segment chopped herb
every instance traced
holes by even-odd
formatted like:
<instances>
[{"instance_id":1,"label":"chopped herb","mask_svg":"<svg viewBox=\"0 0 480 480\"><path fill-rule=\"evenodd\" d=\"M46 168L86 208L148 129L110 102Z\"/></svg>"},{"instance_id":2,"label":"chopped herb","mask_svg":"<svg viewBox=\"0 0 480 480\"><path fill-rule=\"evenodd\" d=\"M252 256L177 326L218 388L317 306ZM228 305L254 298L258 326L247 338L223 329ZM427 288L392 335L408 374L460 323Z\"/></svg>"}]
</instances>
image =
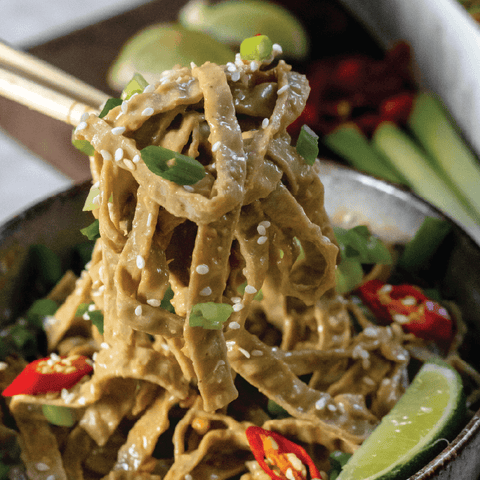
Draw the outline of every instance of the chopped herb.
<instances>
[{"instance_id":1,"label":"chopped herb","mask_svg":"<svg viewBox=\"0 0 480 480\"><path fill-rule=\"evenodd\" d=\"M282 407L272 400L270 399L268 400L267 409L269 415L277 419L280 418L285 418L290 416L290 414Z\"/></svg>"},{"instance_id":2,"label":"chopped herb","mask_svg":"<svg viewBox=\"0 0 480 480\"><path fill-rule=\"evenodd\" d=\"M298 154L302 156L307 164L313 165L319 153L318 141L319 137L308 125L303 125L300 132L299 136L297 140L296 147Z\"/></svg>"},{"instance_id":3,"label":"chopped herb","mask_svg":"<svg viewBox=\"0 0 480 480\"><path fill-rule=\"evenodd\" d=\"M233 307L227 304L222 304L211 302L204 303L195 304L190 312L189 323L190 327L202 327L205 329L213 329L217 330L222 329L223 323L227 321L233 311Z\"/></svg>"},{"instance_id":4,"label":"chopped herb","mask_svg":"<svg viewBox=\"0 0 480 480\"><path fill-rule=\"evenodd\" d=\"M78 307L76 311L76 316L83 316L86 314L88 315L88 319L91 320L92 324L96 326L99 332L102 336L104 332L104 317L102 312L98 309L90 310L91 306L96 304L92 303L81 303Z\"/></svg>"},{"instance_id":5,"label":"chopped herb","mask_svg":"<svg viewBox=\"0 0 480 480\"><path fill-rule=\"evenodd\" d=\"M50 423L54 425L68 427L72 427L76 422L76 418L74 410L70 408L65 406L47 405L43 404L42 407L42 412L45 417Z\"/></svg>"},{"instance_id":6,"label":"chopped herb","mask_svg":"<svg viewBox=\"0 0 480 480\"><path fill-rule=\"evenodd\" d=\"M273 47L273 43L268 36L264 35L256 35L256 36L248 38L243 41L240 46L240 55L243 60L260 61L266 60L268 58L272 55Z\"/></svg>"},{"instance_id":7,"label":"chopped herb","mask_svg":"<svg viewBox=\"0 0 480 480\"><path fill-rule=\"evenodd\" d=\"M99 118L102 118L106 116L110 110L122 104L123 100L120 98L110 98L106 101L105 105L99 115Z\"/></svg>"},{"instance_id":8,"label":"chopped herb","mask_svg":"<svg viewBox=\"0 0 480 480\"><path fill-rule=\"evenodd\" d=\"M89 156L93 156L95 152L94 148L88 140L72 139L72 143L75 148Z\"/></svg>"},{"instance_id":9,"label":"chopped herb","mask_svg":"<svg viewBox=\"0 0 480 480\"><path fill-rule=\"evenodd\" d=\"M328 474L329 480L335 480L339 475L342 469L347 462L351 458L352 454L339 451L335 451L330 454L329 459L331 468Z\"/></svg>"},{"instance_id":10,"label":"chopped herb","mask_svg":"<svg viewBox=\"0 0 480 480\"><path fill-rule=\"evenodd\" d=\"M92 211L99 208L99 203L95 203L95 198L97 198L100 194L100 190L98 186L92 185L92 187L91 187L83 208L83 211Z\"/></svg>"},{"instance_id":11,"label":"chopped herb","mask_svg":"<svg viewBox=\"0 0 480 480\"><path fill-rule=\"evenodd\" d=\"M43 328L43 322L46 317L54 315L58 307L57 303L53 300L47 298L43 298L35 301L30 308L26 311L26 319L28 323L35 326L39 328Z\"/></svg>"},{"instance_id":12,"label":"chopped herb","mask_svg":"<svg viewBox=\"0 0 480 480\"><path fill-rule=\"evenodd\" d=\"M143 91L148 85L148 83L142 75L136 72L133 77L127 85L123 91L121 96L123 100L127 100L131 98L134 94L139 93L143 93Z\"/></svg>"},{"instance_id":13,"label":"chopped herb","mask_svg":"<svg viewBox=\"0 0 480 480\"><path fill-rule=\"evenodd\" d=\"M205 170L202 164L193 158L165 148L158 146L151 145L142 149L141 154L142 159L150 170L157 175L163 178L174 182L180 185L191 185L196 183L205 176Z\"/></svg>"},{"instance_id":14,"label":"chopped herb","mask_svg":"<svg viewBox=\"0 0 480 480\"><path fill-rule=\"evenodd\" d=\"M175 310L173 306L170 301L174 297L174 293L170 285L171 284L169 284L167 289L161 302L160 307L172 313L175 313Z\"/></svg>"},{"instance_id":15,"label":"chopped herb","mask_svg":"<svg viewBox=\"0 0 480 480\"><path fill-rule=\"evenodd\" d=\"M95 240L99 238L100 236L99 225L99 221L97 218L93 223L86 227L80 230L80 232L84 235L90 240Z\"/></svg>"}]
</instances>

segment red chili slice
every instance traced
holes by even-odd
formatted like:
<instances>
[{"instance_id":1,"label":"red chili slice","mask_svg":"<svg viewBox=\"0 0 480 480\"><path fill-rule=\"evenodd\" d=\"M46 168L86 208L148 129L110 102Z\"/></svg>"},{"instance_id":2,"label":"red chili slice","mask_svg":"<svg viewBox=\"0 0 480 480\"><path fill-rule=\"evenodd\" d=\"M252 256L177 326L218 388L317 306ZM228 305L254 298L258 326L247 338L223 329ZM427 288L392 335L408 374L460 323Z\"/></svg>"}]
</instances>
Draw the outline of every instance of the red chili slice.
<instances>
[{"instance_id":1,"label":"red chili slice","mask_svg":"<svg viewBox=\"0 0 480 480\"><path fill-rule=\"evenodd\" d=\"M377 279L366 282L358 289L364 303L369 307L380 322L389 324L395 321L400 324L405 331L425 340L431 340L444 344L451 341L453 334L453 322L446 309L437 302L430 299L417 287L405 284L399 285L393 285L387 284Z\"/></svg>"},{"instance_id":2,"label":"red chili slice","mask_svg":"<svg viewBox=\"0 0 480 480\"><path fill-rule=\"evenodd\" d=\"M307 480L300 467L303 465L307 466L309 470L311 480L319 480L322 478L317 468L310 457L302 447L292 442L276 432L270 431L257 426L251 426L246 429L246 436L255 458L263 470L274 480Z\"/></svg>"},{"instance_id":3,"label":"red chili slice","mask_svg":"<svg viewBox=\"0 0 480 480\"><path fill-rule=\"evenodd\" d=\"M28 394L33 395L51 392L58 392L64 389L69 389L81 380L80 379L94 370L88 357L79 355L71 355L73 356L52 357L48 357L30 362L24 369L2 393L3 396L8 397L20 394Z\"/></svg>"}]
</instances>

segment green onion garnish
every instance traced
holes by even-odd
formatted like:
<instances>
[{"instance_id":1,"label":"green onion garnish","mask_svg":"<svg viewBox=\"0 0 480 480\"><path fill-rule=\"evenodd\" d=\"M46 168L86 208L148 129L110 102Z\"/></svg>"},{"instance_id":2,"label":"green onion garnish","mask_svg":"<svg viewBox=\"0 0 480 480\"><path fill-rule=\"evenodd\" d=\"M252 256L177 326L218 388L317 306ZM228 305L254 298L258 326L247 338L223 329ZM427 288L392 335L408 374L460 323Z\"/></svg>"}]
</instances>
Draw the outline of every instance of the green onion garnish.
<instances>
[{"instance_id":1,"label":"green onion garnish","mask_svg":"<svg viewBox=\"0 0 480 480\"><path fill-rule=\"evenodd\" d=\"M100 236L99 225L99 221L97 218L93 223L86 227L80 230L80 232L84 235L90 240L95 240L99 238Z\"/></svg>"},{"instance_id":2,"label":"green onion garnish","mask_svg":"<svg viewBox=\"0 0 480 480\"><path fill-rule=\"evenodd\" d=\"M73 146L83 153L84 153L89 156L93 156L95 152L94 148L88 140L84 140L74 139L72 141Z\"/></svg>"},{"instance_id":3,"label":"green onion garnish","mask_svg":"<svg viewBox=\"0 0 480 480\"><path fill-rule=\"evenodd\" d=\"M106 102L102 110L99 115L99 118L102 118L106 116L110 110L122 104L123 100L120 98L109 98Z\"/></svg>"},{"instance_id":4,"label":"green onion garnish","mask_svg":"<svg viewBox=\"0 0 480 480\"><path fill-rule=\"evenodd\" d=\"M196 183L204 177L206 173L202 164L193 158L165 148L152 145L141 149L141 156L147 167L155 174L165 179L181 185L191 185Z\"/></svg>"},{"instance_id":5,"label":"green onion garnish","mask_svg":"<svg viewBox=\"0 0 480 480\"><path fill-rule=\"evenodd\" d=\"M91 187L83 208L83 211L92 211L99 208L99 203L95 203L94 200L96 198L100 195L100 190L98 186L91 185L93 186Z\"/></svg>"},{"instance_id":6,"label":"green onion garnish","mask_svg":"<svg viewBox=\"0 0 480 480\"><path fill-rule=\"evenodd\" d=\"M38 327L39 328L43 328L43 322L46 317L54 315L58 307L57 303L53 299L43 298L35 301L30 308L26 311L26 319L28 323Z\"/></svg>"},{"instance_id":7,"label":"green onion garnish","mask_svg":"<svg viewBox=\"0 0 480 480\"><path fill-rule=\"evenodd\" d=\"M240 55L243 60L260 61L265 60L271 56L273 48L273 43L268 36L264 35L256 35L256 36L248 38L243 41L240 46Z\"/></svg>"},{"instance_id":8,"label":"green onion garnish","mask_svg":"<svg viewBox=\"0 0 480 480\"><path fill-rule=\"evenodd\" d=\"M96 305L93 302L89 303L82 303L78 306L76 311L75 316L81 316L85 318L91 320L92 324L96 326L99 332L103 335L104 331L104 318L103 313L99 310L95 309L91 309L91 305ZM85 315L88 317L86 318Z\"/></svg>"},{"instance_id":9,"label":"green onion garnish","mask_svg":"<svg viewBox=\"0 0 480 480\"><path fill-rule=\"evenodd\" d=\"M227 304L222 304L211 302L201 303L194 305L190 313L189 324L192 327L202 327L205 329L212 329L217 330L222 329L223 323L227 321L233 311L233 307Z\"/></svg>"},{"instance_id":10,"label":"green onion garnish","mask_svg":"<svg viewBox=\"0 0 480 480\"><path fill-rule=\"evenodd\" d=\"M313 165L319 153L318 141L319 137L308 125L303 125L300 132L299 136L297 140L296 147L297 152L304 158L305 162L309 165Z\"/></svg>"},{"instance_id":11,"label":"green onion garnish","mask_svg":"<svg viewBox=\"0 0 480 480\"><path fill-rule=\"evenodd\" d=\"M135 93L143 93L143 91L148 85L148 83L142 75L136 72L133 77L127 85L123 91L121 97L123 100L127 100L131 98Z\"/></svg>"},{"instance_id":12,"label":"green onion garnish","mask_svg":"<svg viewBox=\"0 0 480 480\"><path fill-rule=\"evenodd\" d=\"M76 417L74 412L71 408L63 406L49 405L42 405L42 412L45 417L51 424L59 426L70 427L74 425L76 421Z\"/></svg>"},{"instance_id":13,"label":"green onion garnish","mask_svg":"<svg viewBox=\"0 0 480 480\"><path fill-rule=\"evenodd\" d=\"M170 301L174 297L174 293L170 285L171 284L169 284L167 289L161 302L160 307L172 313L175 313L175 310L173 306Z\"/></svg>"}]
</instances>

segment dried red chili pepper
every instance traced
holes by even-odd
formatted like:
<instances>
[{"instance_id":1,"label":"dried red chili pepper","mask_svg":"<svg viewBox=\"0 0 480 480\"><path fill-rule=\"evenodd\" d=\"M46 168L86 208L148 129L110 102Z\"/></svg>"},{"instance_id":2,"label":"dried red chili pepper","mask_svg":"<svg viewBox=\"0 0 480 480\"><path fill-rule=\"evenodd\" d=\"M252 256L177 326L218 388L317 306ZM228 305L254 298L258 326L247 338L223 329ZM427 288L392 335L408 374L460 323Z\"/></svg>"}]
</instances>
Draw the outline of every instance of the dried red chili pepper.
<instances>
[{"instance_id":1,"label":"dried red chili pepper","mask_svg":"<svg viewBox=\"0 0 480 480\"><path fill-rule=\"evenodd\" d=\"M375 278L363 284L358 290L365 305L369 307L380 322L389 324L393 322L399 323L405 331L425 340L432 340L443 344L451 341L453 333L453 323L446 309L437 302L430 299L417 287L405 284L399 285L393 285L387 284Z\"/></svg>"},{"instance_id":2,"label":"dried red chili pepper","mask_svg":"<svg viewBox=\"0 0 480 480\"><path fill-rule=\"evenodd\" d=\"M73 387L84 376L92 372L93 368L88 357L79 355L73 355L68 357L64 356L61 357L55 356L48 357L30 362L24 369L2 393L3 396L8 397L20 394L28 394L33 395L51 392L56 392Z\"/></svg>"},{"instance_id":3,"label":"dried red chili pepper","mask_svg":"<svg viewBox=\"0 0 480 480\"><path fill-rule=\"evenodd\" d=\"M308 466L311 480L319 480L322 478L317 468L310 457L302 447L294 443L277 433L255 426L251 426L246 429L246 436L256 460L264 471L274 480L306 480L306 476L302 471L302 465Z\"/></svg>"}]
</instances>

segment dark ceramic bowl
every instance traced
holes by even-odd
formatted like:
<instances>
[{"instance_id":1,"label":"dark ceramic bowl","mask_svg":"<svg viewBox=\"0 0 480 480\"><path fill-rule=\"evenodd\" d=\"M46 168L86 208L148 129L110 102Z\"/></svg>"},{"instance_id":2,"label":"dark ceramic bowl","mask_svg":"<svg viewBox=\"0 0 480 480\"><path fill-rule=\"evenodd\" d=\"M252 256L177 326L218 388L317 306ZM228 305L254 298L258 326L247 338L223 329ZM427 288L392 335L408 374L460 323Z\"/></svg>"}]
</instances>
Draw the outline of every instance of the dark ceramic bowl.
<instances>
[{"instance_id":1,"label":"dark ceramic bowl","mask_svg":"<svg viewBox=\"0 0 480 480\"><path fill-rule=\"evenodd\" d=\"M88 182L41 202L0 227L0 326L8 324L27 307L31 296L28 259L29 245L42 243L52 248L66 262L69 257L72 246L85 239L78 230L88 225L92 219L91 214L81 211L90 186ZM322 167L322 179L325 186L327 212L335 224L345 226L367 223L375 234L394 241L403 242L412 237L426 216L442 217L441 213L419 198L392 185L330 162L323 162ZM480 360L474 357L476 339L480 337L480 246L452 221L453 229L434 262L431 274L443 279L441 287L444 297L454 300L459 306L470 329L471 348L467 352L469 361L480 367ZM433 460L409 480L423 480L434 478L440 480L476 480L480 474L480 410L460 432L456 438Z\"/></svg>"}]
</instances>

